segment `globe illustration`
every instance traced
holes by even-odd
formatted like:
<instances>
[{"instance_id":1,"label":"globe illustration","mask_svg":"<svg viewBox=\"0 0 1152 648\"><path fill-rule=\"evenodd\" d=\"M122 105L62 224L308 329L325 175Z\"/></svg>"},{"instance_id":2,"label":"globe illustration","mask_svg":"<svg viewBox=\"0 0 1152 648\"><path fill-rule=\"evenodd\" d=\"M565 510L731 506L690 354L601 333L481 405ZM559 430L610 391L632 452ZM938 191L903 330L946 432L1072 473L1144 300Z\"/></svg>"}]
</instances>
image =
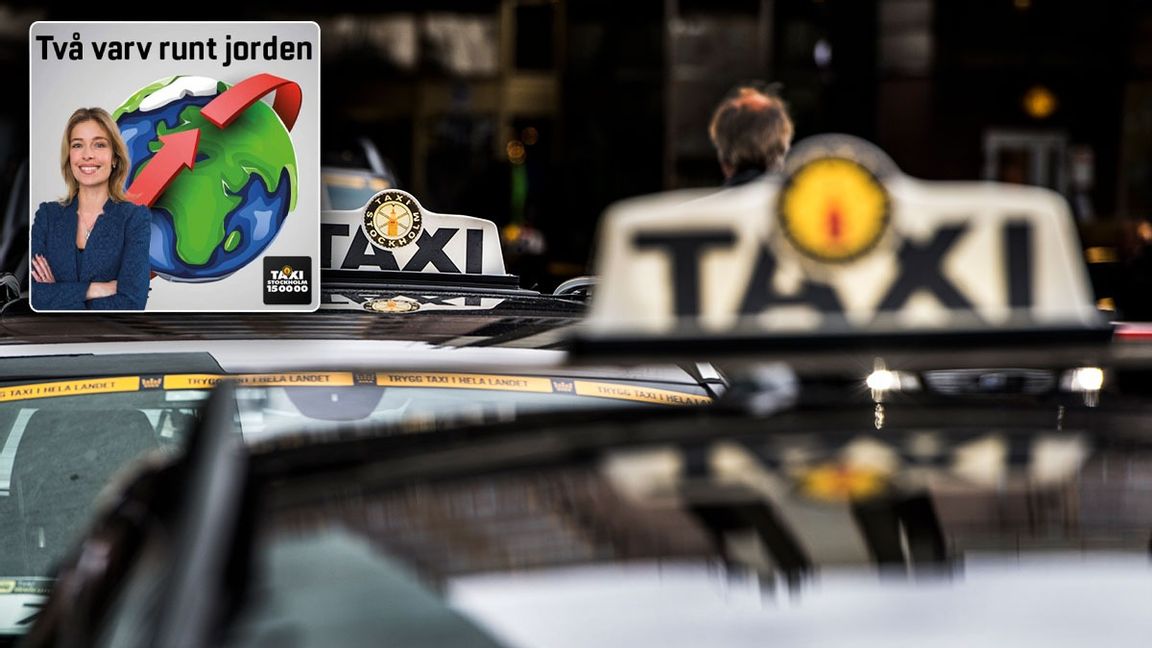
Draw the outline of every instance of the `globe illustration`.
<instances>
[{"instance_id":1,"label":"globe illustration","mask_svg":"<svg viewBox=\"0 0 1152 648\"><path fill-rule=\"evenodd\" d=\"M201 130L193 169L182 169L153 205L150 251L151 270L167 280L188 282L207 282L223 279L259 257L277 235L295 205L297 190L296 160L290 136L279 116L264 102L256 102L224 129L217 128L201 115L201 109L230 86L208 77L176 76L147 85L128 98L113 114L127 146L130 160L129 186L162 146L159 136L195 129Z\"/></svg>"}]
</instances>

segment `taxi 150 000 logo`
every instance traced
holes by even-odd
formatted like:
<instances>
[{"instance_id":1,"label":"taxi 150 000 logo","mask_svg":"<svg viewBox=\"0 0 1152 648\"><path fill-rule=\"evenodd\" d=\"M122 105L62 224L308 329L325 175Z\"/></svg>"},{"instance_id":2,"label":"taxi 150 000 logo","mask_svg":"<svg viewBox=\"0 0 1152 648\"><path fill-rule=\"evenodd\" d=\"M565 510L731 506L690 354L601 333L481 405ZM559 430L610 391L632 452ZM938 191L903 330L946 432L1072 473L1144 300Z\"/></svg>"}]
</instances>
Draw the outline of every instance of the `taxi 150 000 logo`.
<instances>
[{"instance_id":1,"label":"taxi 150 000 logo","mask_svg":"<svg viewBox=\"0 0 1152 648\"><path fill-rule=\"evenodd\" d=\"M311 304L311 284L312 258L307 256L295 257L280 257L270 256L264 258L264 304Z\"/></svg>"},{"instance_id":2,"label":"taxi 150 000 logo","mask_svg":"<svg viewBox=\"0 0 1152 648\"><path fill-rule=\"evenodd\" d=\"M231 85L208 77L176 76L148 84L127 99L113 114L124 138L130 157L129 192L146 184L145 195L133 197L153 207L150 261L154 273L171 281L206 282L223 279L260 257L281 230L297 199L297 164L290 131L299 112L301 97L297 84L264 73ZM277 93L274 107L258 100L273 91Z\"/></svg>"}]
</instances>

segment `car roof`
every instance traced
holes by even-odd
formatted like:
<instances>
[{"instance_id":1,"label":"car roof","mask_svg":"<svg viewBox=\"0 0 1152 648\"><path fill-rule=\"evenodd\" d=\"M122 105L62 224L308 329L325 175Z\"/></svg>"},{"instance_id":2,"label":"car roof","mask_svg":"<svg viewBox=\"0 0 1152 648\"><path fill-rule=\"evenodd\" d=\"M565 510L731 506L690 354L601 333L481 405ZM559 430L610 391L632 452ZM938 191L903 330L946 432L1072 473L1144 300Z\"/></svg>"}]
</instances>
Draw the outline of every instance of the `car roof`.
<instances>
[{"instance_id":1,"label":"car roof","mask_svg":"<svg viewBox=\"0 0 1152 648\"><path fill-rule=\"evenodd\" d=\"M504 346L518 348L548 348L559 344L559 336L538 337L545 332L558 331L581 320L585 308L580 300L559 298L525 290L492 288L461 288L451 285L360 285L349 283L323 287L321 309L312 313L257 313L39 314L28 309L26 300L12 303L0 313L0 346L27 344L51 344L142 341L315 338L349 340L401 340L439 346ZM411 299L427 307L411 312L368 312L360 302L393 297Z\"/></svg>"},{"instance_id":2,"label":"car roof","mask_svg":"<svg viewBox=\"0 0 1152 648\"><path fill-rule=\"evenodd\" d=\"M347 283L323 288L326 302L342 296L347 303L330 303L313 313L272 313L38 314L19 302L0 313L0 380L8 382L66 377L174 373L250 373L305 370L406 369L440 369L553 374L567 361L567 339L584 315L584 304L577 299L555 297L525 290L388 285L359 285ZM674 365L623 367L600 365L562 368L562 375L576 377L601 377L692 384L699 382ZM394 313L365 311L356 300L383 299L391 295L403 299L425 300L428 310Z\"/></svg>"},{"instance_id":3,"label":"car roof","mask_svg":"<svg viewBox=\"0 0 1152 648\"><path fill-rule=\"evenodd\" d=\"M556 297L518 288L513 284L479 283L471 286L460 278L425 275L418 278L395 277L392 282L345 273L334 281L327 271L321 293L322 308L313 313L116 313L42 314L31 311L25 299L11 302L0 311L0 376L8 379L79 375L107 375L111 372L195 371L253 372L316 368L516 367L551 366L563 362L562 346L570 328L582 319L586 307L580 299ZM399 312L373 312L371 304L392 301L410 306ZM147 369L155 363L145 357L171 357L169 364ZM73 359L55 368L46 359L65 356ZM109 361L111 356L131 356L135 359L124 363ZM210 360L206 370L201 359L189 359L198 353Z\"/></svg>"}]
</instances>

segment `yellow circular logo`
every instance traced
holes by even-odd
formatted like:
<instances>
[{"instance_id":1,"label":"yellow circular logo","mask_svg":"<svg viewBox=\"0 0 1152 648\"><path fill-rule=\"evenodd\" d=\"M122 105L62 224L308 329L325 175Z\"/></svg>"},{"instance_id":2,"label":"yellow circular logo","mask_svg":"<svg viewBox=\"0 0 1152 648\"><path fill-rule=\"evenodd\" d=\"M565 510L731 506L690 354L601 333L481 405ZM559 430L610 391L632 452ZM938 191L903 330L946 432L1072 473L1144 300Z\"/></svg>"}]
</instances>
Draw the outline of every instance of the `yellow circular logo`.
<instances>
[{"instance_id":1,"label":"yellow circular logo","mask_svg":"<svg viewBox=\"0 0 1152 648\"><path fill-rule=\"evenodd\" d=\"M422 216L419 204L407 194L397 191L385 191L372 198L364 212L363 225L364 232L374 245L384 248L399 248L414 242L419 235L422 228Z\"/></svg>"},{"instance_id":2,"label":"yellow circular logo","mask_svg":"<svg viewBox=\"0 0 1152 648\"><path fill-rule=\"evenodd\" d=\"M393 299L374 299L363 304L364 309L371 312L386 313L402 313L413 312L419 310L421 304L412 300L395 298Z\"/></svg>"},{"instance_id":3,"label":"yellow circular logo","mask_svg":"<svg viewBox=\"0 0 1152 648\"><path fill-rule=\"evenodd\" d=\"M851 261L870 251L881 240L890 220L890 201L886 189L869 170L857 162L845 158L829 157L814 160L803 165L788 178L778 196L777 213L781 228L794 247L806 256L821 261L834 263Z\"/></svg>"},{"instance_id":4,"label":"yellow circular logo","mask_svg":"<svg viewBox=\"0 0 1152 648\"><path fill-rule=\"evenodd\" d=\"M800 491L809 498L828 502L834 502L869 499L883 493L888 488L888 475L875 469L849 466L839 462L822 464L809 469L799 476Z\"/></svg>"}]
</instances>

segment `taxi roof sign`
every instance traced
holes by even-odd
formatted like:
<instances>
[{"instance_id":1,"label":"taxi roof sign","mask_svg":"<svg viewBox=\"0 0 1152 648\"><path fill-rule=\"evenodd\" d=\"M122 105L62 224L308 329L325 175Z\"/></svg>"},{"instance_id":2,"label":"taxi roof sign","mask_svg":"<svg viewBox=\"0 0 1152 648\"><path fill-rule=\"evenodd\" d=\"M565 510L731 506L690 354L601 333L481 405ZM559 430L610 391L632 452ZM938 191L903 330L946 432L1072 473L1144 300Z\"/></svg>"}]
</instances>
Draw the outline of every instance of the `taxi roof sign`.
<instances>
[{"instance_id":1,"label":"taxi roof sign","mask_svg":"<svg viewBox=\"0 0 1152 648\"><path fill-rule=\"evenodd\" d=\"M436 213L421 206L415 197L403 190L387 189L374 195L362 208L351 210L332 210L321 212L321 268L326 271L449 274L506 276L498 231L494 223L474 217Z\"/></svg>"},{"instance_id":2,"label":"taxi roof sign","mask_svg":"<svg viewBox=\"0 0 1152 648\"><path fill-rule=\"evenodd\" d=\"M722 191L687 191L629 200L609 208L602 228L597 269L601 276L585 332L591 337L712 336L734 335L766 337L821 333L991 332L1009 329L1099 329L1103 324L1096 309L1065 199L1048 189L983 182L928 182L907 177L879 148L849 135L824 135L801 142L789 157L782 177Z\"/></svg>"}]
</instances>

